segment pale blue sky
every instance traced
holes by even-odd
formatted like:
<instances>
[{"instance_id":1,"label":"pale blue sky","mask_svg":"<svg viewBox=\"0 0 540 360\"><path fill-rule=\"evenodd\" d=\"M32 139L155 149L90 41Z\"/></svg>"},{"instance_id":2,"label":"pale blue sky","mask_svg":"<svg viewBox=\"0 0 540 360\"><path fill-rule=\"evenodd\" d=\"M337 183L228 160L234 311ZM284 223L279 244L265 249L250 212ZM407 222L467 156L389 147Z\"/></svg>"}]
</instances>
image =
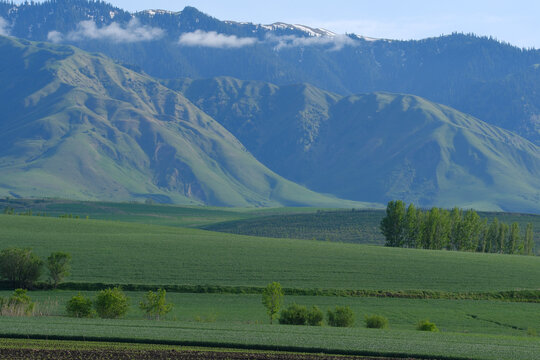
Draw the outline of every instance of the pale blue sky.
<instances>
[{"instance_id":1,"label":"pale blue sky","mask_svg":"<svg viewBox=\"0 0 540 360\"><path fill-rule=\"evenodd\" d=\"M449 1L427 0L330 0L326 1L314 0L190 0L108 0L114 5L130 11L149 9L162 9L178 11L189 5L222 20L247 21L266 24L279 21L302 24L315 27L323 27L338 33L354 33L370 37L400 39L416 39L448 34L454 31L463 32L473 32L479 35L490 35L518 46L540 48L540 1L532 0L516 0L512 1L492 0L455 0Z\"/></svg>"}]
</instances>

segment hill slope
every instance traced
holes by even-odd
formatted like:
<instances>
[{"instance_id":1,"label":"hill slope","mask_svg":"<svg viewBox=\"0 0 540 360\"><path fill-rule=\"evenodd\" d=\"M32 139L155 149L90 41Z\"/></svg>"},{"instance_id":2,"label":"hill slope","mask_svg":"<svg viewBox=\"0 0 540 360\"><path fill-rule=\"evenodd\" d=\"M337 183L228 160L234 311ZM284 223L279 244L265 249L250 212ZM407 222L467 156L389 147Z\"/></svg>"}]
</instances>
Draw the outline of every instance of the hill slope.
<instances>
[{"instance_id":1,"label":"hill slope","mask_svg":"<svg viewBox=\"0 0 540 360\"><path fill-rule=\"evenodd\" d=\"M301 82L308 82L318 87L345 95L364 92L382 91L415 94L473 115L487 122L515 132L540 146L540 82L536 80L540 73L540 51L533 49L522 49L485 37L457 34L415 41L379 40L353 35L338 35L315 29L279 23L267 25L221 21L188 6L181 12L157 11L144 11L133 14L103 2L80 0L59 0L48 2L35 2L16 5L7 1L0 1L0 17L5 18L6 30L13 36L42 41L50 40L73 44L89 51L100 51L120 61L138 66L153 76L167 78L231 76L247 80L261 80L283 85Z\"/></svg>"},{"instance_id":2,"label":"hill slope","mask_svg":"<svg viewBox=\"0 0 540 360\"><path fill-rule=\"evenodd\" d=\"M3 110L0 125L0 194L4 196L52 196L85 199L125 200L151 198L160 202L193 203L234 206L306 205L315 206L361 206L317 194L280 177L258 162L233 135L179 93L165 87L150 77L125 68L100 55L91 55L75 48L0 37L0 106Z\"/></svg>"},{"instance_id":3,"label":"hill slope","mask_svg":"<svg viewBox=\"0 0 540 360\"><path fill-rule=\"evenodd\" d=\"M65 219L22 216L0 215L0 248L16 247L31 247L42 259L54 251L67 251L73 256L71 281L128 284L183 285L265 286L272 281L278 281L285 287L331 289L430 290L457 292L497 291L521 289L538 290L538 279L540 275L540 257L421 250L291 239L274 239L236 235L192 229L106 221Z\"/></svg>"},{"instance_id":4,"label":"hill slope","mask_svg":"<svg viewBox=\"0 0 540 360\"><path fill-rule=\"evenodd\" d=\"M436 104L416 96L385 93L366 94L344 97L321 90L309 85L295 85L280 87L260 82L244 81L228 78L218 78L207 80L168 81L166 85L180 90L194 103L216 119L238 137L257 158L273 170L312 189L342 197L383 203L398 198L424 206L471 207L483 210L497 210L535 212L540 211L540 148L519 136L442 105Z\"/></svg>"}]
</instances>

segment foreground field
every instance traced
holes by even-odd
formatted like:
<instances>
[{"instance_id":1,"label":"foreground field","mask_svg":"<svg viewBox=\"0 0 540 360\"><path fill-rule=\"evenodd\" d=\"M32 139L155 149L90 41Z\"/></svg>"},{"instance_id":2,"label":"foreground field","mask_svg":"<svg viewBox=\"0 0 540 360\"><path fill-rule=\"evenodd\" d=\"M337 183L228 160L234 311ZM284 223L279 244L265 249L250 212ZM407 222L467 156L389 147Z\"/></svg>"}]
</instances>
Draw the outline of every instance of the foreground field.
<instances>
[{"instance_id":1,"label":"foreground field","mask_svg":"<svg viewBox=\"0 0 540 360\"><path fill-rule=\"evenodd\" d=\"M391 290L490 291L522 289L538 290L540 274L540 258L534 257L418 250L301 240L260 238L190 229L115 222L0 215L0 248L13 247L31 247L39 256L46 257L51 251L66 251L73 255L72 274L68 281L81 282L98 282L122 284L205 284L235 286L263 286L272 281L279 281L284 287L297 288L378 289Z\"/></svg>"},{"instance_id":2,"label":"foreground field","mask_svg":"<svg viewBox=\"0 0 540 360\"><path fill-rule=\"evenodd\" d=\"M112 320L55 318L6 318L0 324L0 336L40 337L44 339L97 340L140 342L155 342L167 344L240 348L323 353L412 357L419 357L485 359L534 359L540 351L540 338L520 337L501 335L478 335L447 333L427 333L411 330L378 330L358 328L303 327L252 324L188 323L177 321Z\"/></svg>"},{"instance_id":3,"label":"foreground field","mask_svg":"<svg viewBox=\"0 0 540 360\"><path fill-rule=\"evenodd\" d=\"M19 360L42 359L80 359L141 360L157 359L180 360L276 360L388 360L392 358L347 356L340 355L296 353L268 351L250 351L235 349L201 348L181 346L146 344L109 343L81 341L63 341L19 339L0 339L0 359L15 359Z\"/></svg>"},{"instance_id":4,"label":"foreground field","mask_svg":"<svg viewBox=\"0 0 540 360\"><path fill-rule=\"evenodd\" d=\"M493 334L515 336L529 336L529 332L540 330L540 303L519 303L496 301L456 300L430 300L387 298L361 298L318 296L292 296L286 295L284 301L284 307L294 303L309 306L316 305L324 312L337 306L349 306L356 315L355 328L365 328L364 315L379 314L389 319L389 330L414 330L420 320L429 319L437 324L438 328L443 332L471 334ZM165 316L165 320L189 323L205 323L245 325L254 324L267 324L269 320L261 301L261 295L219 294L185 294L168 292L167 297L168 301L175 305L172 312ZM29 296L37 302L36 314L43 313L52 316L66 316L65 307L68 300L79 292L71 291L32 291ZM143 292L126 292L132 304L125 320L143 320L143 315L136 305L143 299ZM95 296L96 292L80 292L91 298ZM11 293L3 290L0 295L6 297Z\"/></svg>"}]
</instances>

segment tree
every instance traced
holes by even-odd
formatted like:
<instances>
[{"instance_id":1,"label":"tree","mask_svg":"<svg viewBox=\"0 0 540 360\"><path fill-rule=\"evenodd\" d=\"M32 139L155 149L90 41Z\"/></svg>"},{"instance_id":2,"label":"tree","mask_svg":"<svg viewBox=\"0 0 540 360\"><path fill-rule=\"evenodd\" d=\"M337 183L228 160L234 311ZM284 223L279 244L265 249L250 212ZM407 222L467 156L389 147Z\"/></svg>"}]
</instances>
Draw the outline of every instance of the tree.
<instances>
[{"instance_id":1,"label":"tree","mask_svg":"<svg viewBox=\"0 0 540 360\"><path fill-rule=\"evenodd\" d=\"M508 254L512 254L516 253L517 247L519 246L520 242L520 231L519 226L517 222L513 222L515 223L512 223L510 229L510 233L507 239L506 247L505 252Z\"/></svg>"},{"instance_id":2,"label":"tree","mask_svg":"<svg viewBox=\"0 0 540 360\"><path fill-rule=\"evenodd\" d=\"M280 309L282 304L284 294L280 283L276 282L272 282L263 290L262 297L262 304L266 307L268 315L270 316L270 323L272 324L273 320L276 316Z\"/></svg>"},{"instance_id":3,"label":"tree","mask_svg":"<svg viewBox=\"0 0 540 360\"><path fill-rule=\"evenodd\" d=\"M386 215L381 221L380 226L381 231L386 239L385 246L396 247L402 246L405 234L405 205L403 201L399 200L395 201L391 201L387 204Z\"/></svg>"},{"instance_id":4,"label":"tree","mask_svg":"<svg viewBox=\"0 0 540 360\"><path fill-rule=\"evenodd\" d=\"M94 303L95 308L98 315L103 318L117 318L123 316L127 311L129 306L127 297L120 288L116 287L103 290L99 292Z\"/></svg>"},{"instance_id":5,"label":"tree","mask_svg":"<svg viewBox=\"0 0 540 360\"><path fill-rule=\"evenodd\" d=\"M487 231L485 241L485 252L489 253L492 252L496 252L497 245L497 241L499 230L499 222L497 218L495 218L491 223Z\"/></svg>"},{"instance_id":6,"label":"tree","mask_svg":"<svg viewBox=\"0 0 540 360\"><path fill-rule=\"evenodd\" d=\"M411 248L415 248L420 241L419 239L421 235L421 217L419 217L420 210L417 210L412 203L407 208L404 220L405 233L404 238L403 246Z\"/></svg>"},{"instance_id":7,"label":"tree","mask_svg":"<svg viewBox=\"0 0 540 360\"><path fill-rule=\"evenodd\" d=\"M145 312L148 317L157 319L158 321L161 315L162 316L168 313L172 310L173 306L172 304L167 304L166 297L166 289L158 289L157 292L150 291L146 293L143 300L139 304L140 309Z\"/></svg>"},{"instance_id":8,"label":"tree","mask_svg":"<svg viewBox=\"0 0 540 360\"><path fill-rule=\"evenodd\" d=\"M528 223L527 225L525 238L524 245L524 251L525 255L533 255L533 249L534 245L533 236L533 228L532 223Z\"/></svg>"},{"instance_id":9,"label":"tree","mask_svg":"<svg viewBox=\"0 0 540 360\"><path fill-rule=\"evenodd\" d=\"M49 271L51 280L53 284L54 288L66 277L70 275L70 269L71 255L67 253L61 252L55 252L50 255L47 259L47 267Z\"/></svg>"},{"instance_id":10,"label":"tree","mask_svg":"<svg viewBox=\"0 0 540 360\"><path fill-rule=\"evenodd\" d=\"M501 222L499 225L499 229L498 236L497 240L498 252L502 254L505 253L505 247L509 230L509 228L508 224L504 223Z\"/></svg>"},{"instance_id":11,"label":"tree","mask_svg":"<svg viewBox=\"0 0 540 360\"><path fill-rule=\"evenodd\" d=\"M38 280L41 275L43 262L39 257L32 253L31 249L27 248L23 249L17 248L8 248L10 249L5 249L0 252L0 272L2 276L12 283L15 287L26 288L30 287Z\"/></svg>"}]
</instances>

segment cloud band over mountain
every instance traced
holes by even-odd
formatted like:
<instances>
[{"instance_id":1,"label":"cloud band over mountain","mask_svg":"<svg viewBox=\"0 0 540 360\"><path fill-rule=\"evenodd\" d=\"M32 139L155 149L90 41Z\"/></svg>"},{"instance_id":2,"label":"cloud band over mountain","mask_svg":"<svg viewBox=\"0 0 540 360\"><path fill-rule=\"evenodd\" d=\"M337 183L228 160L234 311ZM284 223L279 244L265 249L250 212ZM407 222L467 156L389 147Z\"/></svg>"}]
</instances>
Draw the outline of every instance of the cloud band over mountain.
<instances>
[{"instance_id":1,"label":"cloud band over mountain","mask_svg":"<svg viewBox=\"0 0 540 360\"><path fill-rule=\"evenodd\" d=\"M107 40L115 42L125 42L129 43L156 40L161 38L166 34L163 29L140 24L139 20L134 18L124 26L114 22L109 25L98 28L95 22L90 20L86 21L81 21L77 26L76 30L70 32L65 35L57 31L52 31L48 33L48 40L53 42L91 40Z\"/></svg>"},{"instance_id":2,"label":"cloud band over mountain","mask_svg":"<svg viewBox=\"0 0 540 360\"><path fill-rule=\"evenodd\" d=\"M178 43L185 46L197 46L217 48L239 48L253 45L258 42L256 38L248 37L238 37L234 35L229 35L218 33L214 31L207 32L199 30L198 31L182 34L180 37Z\"/></svg>"},{"instance_id":3,"label":"cloud band over mountain","mask_svg":"<svg viewBox=\"0 0 540 360\"><path fill-rule=\"evenodd\" d=\"M0 17L0 35L5 36L9 36L9 23L2 17Z\"/></svg>"}]
</instances>

